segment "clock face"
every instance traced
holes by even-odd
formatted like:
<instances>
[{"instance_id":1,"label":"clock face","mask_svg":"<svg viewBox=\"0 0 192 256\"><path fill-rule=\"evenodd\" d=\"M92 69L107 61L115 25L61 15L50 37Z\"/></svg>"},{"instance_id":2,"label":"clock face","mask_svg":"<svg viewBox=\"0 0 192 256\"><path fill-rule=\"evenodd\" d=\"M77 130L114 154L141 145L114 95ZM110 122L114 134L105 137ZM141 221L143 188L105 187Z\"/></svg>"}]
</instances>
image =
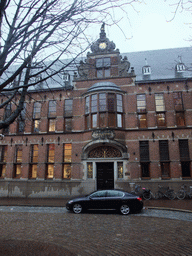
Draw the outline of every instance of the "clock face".
<instances>
[{"instance_id":1,"label":"clock face","mask_svg":"<svg viewBox=\"0 0 192 256\"><path fill-rule=\"evenodd\" d=\"M104 42L99 44L99 48L103 50L104 49L107 47L106 43Z\"/></svg>"}]
</instances>

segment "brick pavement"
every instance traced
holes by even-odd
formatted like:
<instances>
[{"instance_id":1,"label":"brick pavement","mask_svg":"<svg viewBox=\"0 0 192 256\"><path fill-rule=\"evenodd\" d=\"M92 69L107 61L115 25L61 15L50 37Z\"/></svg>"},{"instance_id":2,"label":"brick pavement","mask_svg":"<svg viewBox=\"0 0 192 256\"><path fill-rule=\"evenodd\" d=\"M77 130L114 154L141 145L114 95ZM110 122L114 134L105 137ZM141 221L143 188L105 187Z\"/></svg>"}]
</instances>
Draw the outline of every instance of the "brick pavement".
<instances>
[{"instance_id":1,"label":"brick pavement","mask_svg":"<svg viewBox=\"0 0 192 256\"><path fill-rule=\"evenodd\" d=\"M188 256L192 255L192 222L178 220L159 218L148 217L137 215L124 216L117 214L95 213L86 213L78 215L69 212L65 213L41 213L1 212L0 255L13 256L3 249L14 249L14 256L22 255L46 256L50 255L58 256L62 255L69 256L128 256L137 255L156 256L163 255Z\"/></svg>"}]
</instances>

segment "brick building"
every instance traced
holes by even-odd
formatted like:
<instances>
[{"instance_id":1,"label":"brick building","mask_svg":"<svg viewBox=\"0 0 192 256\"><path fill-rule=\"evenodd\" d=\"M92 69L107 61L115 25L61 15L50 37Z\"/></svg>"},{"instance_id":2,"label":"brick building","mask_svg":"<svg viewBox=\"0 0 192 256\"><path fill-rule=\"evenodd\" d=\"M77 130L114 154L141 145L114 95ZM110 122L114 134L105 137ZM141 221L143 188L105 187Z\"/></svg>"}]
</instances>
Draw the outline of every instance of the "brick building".
<instances>
[{"instance_id":1,"label":"brick building","mask_svg":"<svg viewBox=\"0 0 192 256\"><path fill-rule=\"evenodd\" d=\"M106 37L104 26L102 26L99 38L91 47L91 53L87 52L87 59L79 63L78 69L73 76L65 71L61 76L62 86L55 87L53 78L48 81L52 90L45 89L43 85L30 92L26 99L25 108L16 122L11 124L9 128L0 132L5 136L0 139L0 196L43 197L62 197L88 193L96 189L115 188L121 188L130 191L133 183L148 187L155 191L158 184L168 185L176 189L184 183L192 186L192 170L191 166L192 152L192 96L191 48L184 48L143 52L128 53L121 56L119 50L115 48L115 44ZM9 115L14 105L9 105L5 110L1 110L0 116ZM1 103L5 100L1 95Z\"/></svg>"}]
</instances>

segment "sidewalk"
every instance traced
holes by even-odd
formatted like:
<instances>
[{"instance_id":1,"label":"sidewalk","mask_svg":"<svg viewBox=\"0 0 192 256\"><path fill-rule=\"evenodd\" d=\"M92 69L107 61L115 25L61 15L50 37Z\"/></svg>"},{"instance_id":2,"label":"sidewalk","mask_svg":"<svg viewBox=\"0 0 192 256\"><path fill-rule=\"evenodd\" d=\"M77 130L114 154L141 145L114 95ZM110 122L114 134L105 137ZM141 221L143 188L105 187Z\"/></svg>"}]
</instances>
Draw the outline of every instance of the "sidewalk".
<instances>
[{"instance_id":1,"label":"sidewalk","mask_svg":"<svg viewBox=\"0 0 192 256\"><path fill-rule=\"evenodd\" d=\"M69 200L66 198L0 198L0 206L34 206L61 207L65 207L66 203ZM179 199L172 200L168 200L164 199L166 200L144 200L144 207L149 208L157 207L158 208L175 209L192 211L192 199L178 200Z\"/></svg>"}]
</instances>

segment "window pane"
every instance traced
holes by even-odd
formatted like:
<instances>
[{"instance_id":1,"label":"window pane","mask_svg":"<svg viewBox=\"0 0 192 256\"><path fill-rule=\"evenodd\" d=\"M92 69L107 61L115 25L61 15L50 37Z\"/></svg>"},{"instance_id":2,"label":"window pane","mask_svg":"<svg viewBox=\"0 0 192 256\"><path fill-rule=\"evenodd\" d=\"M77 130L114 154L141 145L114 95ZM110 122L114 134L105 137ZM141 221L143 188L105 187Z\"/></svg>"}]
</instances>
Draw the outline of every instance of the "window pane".
<instances>
[{"instance_id":1,"label":"window pane","mask_svg":"<svg viewBox=\"0 0 192 256\"><path fill-rule=\"evenodd\" d=\"M0 177L5 178L6 174L6 165L4 165L6 164L2 165L1 176Z\"/></svg>"},{"instance_id":2,"label":"window pane","mask_svg":"<svg viewBox=\"0 0 192 256\"><path fill-rule=\"evenodd\" d=\"M24 121L20 120L18 120L18 133L23 133L25 129L25 119Z\"/></svg>"},{"instance_id":3,"label":"window pane","mask_svg":"<svg viewBox=\"0 0 192 256\"><path fill-rule=\"evenodd\" d=\"M97 94L95 94L91 96L91 112L94 113L92 112L97 112Z\"/></svg>"},{"instance_id":4,"label":"window pane","mask_svg":"<svg viewBox=\"0 0 192 256\"><path fill-rule=\"evenodd\" d=\"M117 112L123 112L122 98L122 95L117 94Z\"/></svg>"},{"instance_id":5,"label":"window pane","mask_svg":"<svg viewBox=\"0 0 192 256\"><path fill-rule=\"evenodd\" d=\"M48 112L49 116L50 117L55 117L56 115L56 101L49 101L49 114Z\"/></svg>"},{"instance_id":6,"label":"window pane","mask_svg":"<svg viewBox=\"0 0 192 256\"><path fill-rule=\"evenodd\" d=\"M156 111L165 111L164 99L163 94L155 94L155 101L156 107Z\"/></svg>"},{"instance_id":7,"label":"window pane","mask_svg":"<svg viewBox=\"0 0 192 256\"><path fill-rule=\"evenodd\" d=\"M33 162L37 163L38 161L38 145L33 145L32 148L32 162Z\"/></svg>"},{"instance_id":8,"label":"window pane","mask_svg":"<svg viewBox=\"0 0 192 256\"><path fill-rule=\"evenodd\" d=\"M64 115L67 116L72 116L73 115L73 111L72 106L73 108L73 100L70 99L66 99L65 102L65 108Z\"/></svg>"},{"instance_id":9,"label":"window pane","mask_svg":"<svg viewBox=\"0 0 192 256\"><path fill-rule=\"evenodd\" d=\"M106 111L106 94L104 93L100 94L99 95L99 111L101 112L102 111Z\"/></svg>"},{"instance_id":10,"label":"window pane","mask_svg":"<svg viewBox=\"0 0 192 256\"><path fill-rule=\"evenodd\" d=\"M104 76L106 77L110 77L110 69L105 69L104 72Z\"/></svg>"},{"instance_id":11,"label":"window pane","mask_svg":"<svg viewBox=\"0 0 192 256\"><path fill-rule=\"evenodd\" d=\"M53 178L54 176L54 165L53 164L49 164L47 168L48 168L47 171L47 178Z\"/></svg>"},{"instance_id":12,"label":"window pane","mask_svg":"<svg viewBox=\"0 0 192 256\"><path fill-rule=\"evenodd\" d=\"M21 165L19 164L20 165L16 165L16 176L20 175L21 173Z\"/></svg>"},{"instance_id":13,"label":"window pane","mask_svg":"<svg viewBox=\"0 0 192 256\"><path fill-rule=\"evenodd\" d=\"M103 66L106 67L110 67L110 58L104 58L103 61Z\"/></svg>"},{"instance_id":14,"label":"window pane","mask_svg":"<svg viewBox=\"0 0 192 256\"><path fill-rule=\"evenodd\" d=\"M117 162L118 176L118 178L123 178L123 162Z\"/></svg>"},{"instance_id":15,"label":"window pane","mask_svg":"<svg viewBox=\"0 0 192 256\"><path fill-rule=\"evenodd\" d=\"M139 127L140 128L147 128L147 115L145 114L141 115L138 115Z\"/></svg>"},{"instance_id":16,"label":"window pane","mask_svg":"<svg viewBox=\"0 0 192 256\"><path fill-rule=\"evenodd\" d=\"M183 177L191 177L190 170L190 162L181 162L182 176Z\"/></svg>"},{"instance_id":17,"label":"window pane","mask_svg":"<svg viewBox=\"0 0 192 256\"><path fill-rule=\"evenodd\" d=\"M162 127L166 126L165 114L163 113L158 113L157 116L157 126L159 127L161 127L164 126Z\"/></svg>"},{"instance_id":18,"label":"window pane","mask_svg":"<svg viewBox=\"0 0 192 256\"><path fill-rule=\"evenodd\" d=\"M91 162L89 163L87 163L87 178L91 178L92 180L93 176L93 163Z\"/></svg>"},{"instance_id":19,"label":"window pane","mask_svg":"<svg viewBox=\"0 0 192 256\"><path fill-rule=\"evenodd\" d=\"M0 162L6 162L7 156L7 146L0 146Z\"/></svg>"},{"instance_id":20,"label":"window pane","mask_svg":"<svg viewBox=\"0 0 192 256\"><path fill-rule=\"evenodd\" d=\"M102 78L103 76L103 70L101 69L99 70L97 70L97 78Z\"/></svg>"},{"instance_id":21,"label":"window pane","mask_svg":"<svg viewBox=\"0 0 192 256\"><path fill-rule=\"evenodd\" d=\"M97 126L97 114L93 114L92 117L92 128L98 127Z\"/></svg>"},{"instance_id":22,"label":"window pane","mask_svg":"<svg viewBox=\"0 0 192 256\"><path fill-rule=\"evenodd\" d=\"M86 97L85 102L85 114L88 114L90 111L90 97L88 97L90 96Z\"/></svg>"},{"instance_id":23,"label":"window pane","mask_svg":"<svg viewBox=\"0 0 192 256\"><path fill-rule=\"evenodd\" d=\"M122 127L122 114L117 114L117 127Z\"/></svg>"},{"instance_id":24,"label":"window pane","mask_svg":"<svg viewBox=\"0 0 192 256\"><path fill-rule=\"evenodd\" d=\"M182 96L182 92L174 92L173 94L175 109L176 111L180 111L184 109L183 106Z\"/></svg>"},{"instance_id":25,"label":"window pane","mask_svg":"<svg viewBox=\"0 0 192 256\"><path fill-rule=\"evenodd\" d=\"M108 119L109 117L108 122L109 127L115 127L116 125L115 114L113 113L108 113Z\"/></svg>"},{"instance_id":26,"label":"window pane","mask_svg":"<svg viewBox=\"0 0 192 256\"><path fill-rule=\"evenodd\" d=\"M100 113L99 116L99 126L102 127L106 127L106 113Z\"/></svg>"},{"instance_id":27,"label":"window pane","mask_svg":"<svg viewBox=\"0 0 192 256\"><path fill-rule=\"evenodd\" d=\"M177 112L176 115L176 122L177 126L185 126L185 119L184 112Z\"/></svg>"},{"instance_id":28,"label":"window pane","mask_svg":"<svg viewBox=\"0 0 192 256\"><path fill-rule=\"evenodd\" d=\"M145 162L149 161L149 142L147 141L140 141L140 160L141 162Z\"/></svg>"},{"instance_id":29,"label":"window pane","mask_svg":"<svg viewBox=\"0 0 192 256\"><path fill-rule=\"evenodd\" d=\"M49 119L49 132L55 132L55 130L56 120L54 119Z\"/></svg>"},{"instance_id":30,"label":"window pane","mask_svg":"<svg viewBox=\"0 0 192 256\"><path fill-rule=\"evenodd\" d=\"M72 131L72 118L65 118L65 131Z\"/></svg>"},{"instance_id":31,"label":"window pane","mask_svg":"<svg viewBox=\"0 0 192 256\"><path fill-rule=\"evenodd\" d=\"M15 149L17 150L16 155L17 153L16 157L16 161L17 163L21 163L22 161L22 146L19 146Z\"/></svg>"},{"instance_id":32,"label":"window pane","mask_svg":"<svg viewBox=\"0 0 192 256\"><path fill-rule=\"evenodd\" d=\"M137 95L137 112L146 112L146 100L145 95Z\"/></svg>"},{"instance_id":33,"label":"window pane","mask_svg":"<svg viewBox=\"0 0 192 256\"><path fill-rule=\"evenodd\" d=\"M168 161L169 159L169 153L168 140L160 140L159 142L160 158L161 161Z\"/></svg>"},{"instance_id":34,"label":"window pane","mask_svg":"<svg viewBox=\"0 0 192 256\"><path fill-rule=\"evenodd\" d=\"M86 116L85 117L85 129L89 129L90 127L90 116L88 115Z\"/></svg>"},{"instance_id":35,"label":"window pane","mask_svg":"<svg viewBox=\"0 0 192 256\"><path fill-rule=\"evenodd\" d=\"M64 162L71 162L72 160L72 144L64 144Z\"/></svg>"},{"instance_id":36,"label":"window pane","mask_svg":"<svg viewBox=\"0 0 192 256\"><path fill-rule=\"evenodd\" d=\"M170 175L170 164L168 163L161 163L161 169L162 177L169 177Z\"/></svg>"},{"instance_id":37,"label":"window pane","mask_svg":"<svg viewBox=\"0 0 192 256\"><path fill-rule=\"evenodd\" d=\"M37 178L37 164L33 165L32 166L32 174L31 178L35 178L33 179Z\"/></svg>"},{"instance_id":38,"label":"window pane","mask_svg":"<svg viewBox=\"0 0 192 256\"><path fill-rule=\"evenodd\" d=\"M63 178L66 179L70 179L71 177L71 165L69 164L65 164L63 170Z\"/></svg>"},{"instance_id":39,"label":"window pane","mask_svg":"<svg viewBox=\"0 0 192 256\"><path fill-rule=\"evenodd\" d=\"M33 115L33 119L36 119L41 117L41 103L39 102L35 102L34 105Z\"/></svg>"},{"instance_id":40,"label":"window pane","mask_svg":"<svg viewBox=\"0 0 192 256\"><path fill-rule=\"evenodd\" d=\"M40 126L40 120L34 120L33 123L34 128L33 126L34 131L33 129L34 134L35 133L37 133L41 130L39 128Z\"/></svg>"},{"instance_id":41,"label":"window pane","mask_svg":"<svg viewBox=\"0 0 192 256\"><path fill-rule=\"evenodd\" d=\"M108 111L110 112L114 112L115 110L115 94L110 94L109 92L108 97Z\"/></svg>"},{"instance_id":42,"label":"window pane","mask_svg":"<svg viewBox=\"0 0 192 256\"><path fill-rule=\"evenodd\" d=\"M100 59L96 59L96 68L102 68L103 66L103 59L101 57Z\"/></svg>"},{"instance_id":43,"label":"window pane","mask_svg":"<svg viewBox=\"0 0 192 256\"><path fill-rule=\"evenodd\" d=\"M146 178L144 177L150 177L149 167L149 163L139 163L141 164L141 167L142 177Z\"/></svg>"},{"instance_id":44,"label":"window pane","mask_svg":"<svg viewBox=\"0 0 192 256\"><path fill-rule=\"evenodd\" d=\"M48 162L53 163L54 163L55 151L55 145L54 144L50 144L49 146L48 144Z\"/></svg>"}]
</instances>

